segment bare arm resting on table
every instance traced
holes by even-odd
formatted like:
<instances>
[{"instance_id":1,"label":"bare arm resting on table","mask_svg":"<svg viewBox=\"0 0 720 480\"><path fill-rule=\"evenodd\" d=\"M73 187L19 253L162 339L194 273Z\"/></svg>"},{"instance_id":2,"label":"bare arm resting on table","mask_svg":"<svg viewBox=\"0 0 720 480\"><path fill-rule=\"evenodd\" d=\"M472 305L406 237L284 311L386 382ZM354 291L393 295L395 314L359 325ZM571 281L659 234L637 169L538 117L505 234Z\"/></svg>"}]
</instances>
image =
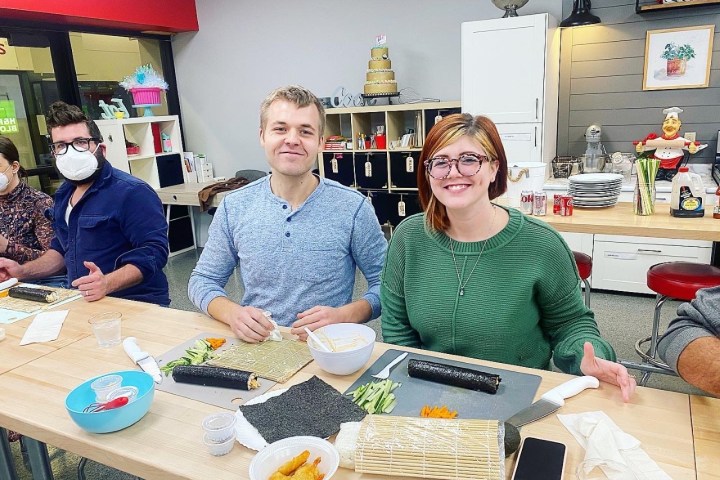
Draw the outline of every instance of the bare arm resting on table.
<instances>
[{"instance_id":1,"label":"bare arm resting on table","mask_svg":"<svg viewBox=\"0 0 720 480\"><path fill-rule=\"evenodd\" d=\"M89 274L73 281L72 286L78 288L82 293L86 301L95 301L100 299L109 294L141 283L143 279L143 275L139 268L131 264L127 264L118 269L105 275L93 262L85 261L84 266L89 269Z\"/></svg>"},{"instance_id":2,"label":"bare arm resting on table","mask_svg":"<svg viewBox=\"0 0 720 480\"><path fill-rule=\"evenodd\" d=\"M695 299L691 302L681 304L678 308L678 317L672 321L658 344L658 352L661 358L683 378L688 382L716 396L720 396L720 286L699 290Z\"/></svg>"},{"instance_id":3,"label":"bare arm resting on table","mask_svg":"<svg viewBox=\"0 0 720 480\"><path fill-rule=\"evenodd\" d=\"M30 280L42 278L62 272L65 266L63 256L57 251L51 249L35 260L21 265L14 261L6 258L0 258L0 282L11 278L17 278L20 280Z\"/></svg>"}]
</instances>

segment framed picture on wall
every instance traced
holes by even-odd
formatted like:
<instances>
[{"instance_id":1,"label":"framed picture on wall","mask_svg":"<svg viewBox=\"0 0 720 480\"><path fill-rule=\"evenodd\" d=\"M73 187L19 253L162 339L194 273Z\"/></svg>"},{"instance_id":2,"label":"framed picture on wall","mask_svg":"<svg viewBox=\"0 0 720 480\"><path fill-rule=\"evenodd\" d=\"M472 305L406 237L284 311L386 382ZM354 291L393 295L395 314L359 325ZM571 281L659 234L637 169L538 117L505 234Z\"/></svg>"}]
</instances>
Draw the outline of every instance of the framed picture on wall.
<instances>
[{"instance_id":1,"label":"framed picture on wall","mask_svg":"<svg viewBox=\"0 0 720 480\"><path fill-rule=\"evenodd\" d=\"M709 82L713 41L714 25L699 26L647 31L643 80L643 90L683 89L688 88L708 88Z\"/></svg>"}]
</instances>

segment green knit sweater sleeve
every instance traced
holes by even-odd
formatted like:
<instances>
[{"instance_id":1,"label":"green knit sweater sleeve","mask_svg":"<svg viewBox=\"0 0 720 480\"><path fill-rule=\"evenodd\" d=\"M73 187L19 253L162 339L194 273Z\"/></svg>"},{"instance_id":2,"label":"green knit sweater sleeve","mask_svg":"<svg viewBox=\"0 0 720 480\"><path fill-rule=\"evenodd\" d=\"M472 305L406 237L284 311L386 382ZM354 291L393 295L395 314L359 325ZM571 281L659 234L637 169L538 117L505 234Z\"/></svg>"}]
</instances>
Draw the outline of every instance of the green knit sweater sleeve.
<instances>
[{"instance_id":1,"label":"green knit sweater sleeve","mask_svg":"<svg viewBox=\"0 0 720 480\"><path fill-rule=\"evenodd\" d=\"M384 342L399 345L420 348L421 344L420 338L416 330L410 325L405 300L404 287L404 281L406 254L405 247L408 236L408 221L411 217L398 225L389 243L382 275L381 286L381 321L383 338Z\"/></svg>"},{"instance_id":2,"label":"green knit sweater sleeve","mask_svg":"<svg viewBox=\"0 0 720 480\"><path fill-rule=\"evenodd\" d=\"M540 227L547 229L550 236L556 237L554 241L546 243L545 261L553 265L538 291L538 301L540 305L542 329L549 338L553 353L553 360L556 367L567 373L581 375L580 366L583 355L583 348L586 340L593 345L597 357L612 361L616 360L615 352L608 342L601 337L593 312L585 306L579 285L580 279L572 252L559 234L544 223ZM529 222L539 222L533 219Z\"/></svg>"}]
</instances>

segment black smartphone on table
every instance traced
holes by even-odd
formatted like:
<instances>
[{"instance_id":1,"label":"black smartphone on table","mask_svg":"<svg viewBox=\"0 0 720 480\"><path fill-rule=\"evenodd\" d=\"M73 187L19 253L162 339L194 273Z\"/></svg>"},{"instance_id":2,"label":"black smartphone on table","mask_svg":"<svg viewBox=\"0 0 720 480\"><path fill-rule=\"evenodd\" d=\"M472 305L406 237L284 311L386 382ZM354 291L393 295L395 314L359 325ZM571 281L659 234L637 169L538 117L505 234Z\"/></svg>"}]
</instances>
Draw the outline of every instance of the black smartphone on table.
<instances>
[{"instance_id":1,"label":"black smartphone on table","mask_svg":"<svg viewBox=\"0 0 720 480\"><path fill-rule=\"evenodd\" d=\"M512 480L561 480L563 475L566 456L566 446L562 443L531 437L526 437L523 441L520 447L514 469Z\"/></svg>"}]
</instances>

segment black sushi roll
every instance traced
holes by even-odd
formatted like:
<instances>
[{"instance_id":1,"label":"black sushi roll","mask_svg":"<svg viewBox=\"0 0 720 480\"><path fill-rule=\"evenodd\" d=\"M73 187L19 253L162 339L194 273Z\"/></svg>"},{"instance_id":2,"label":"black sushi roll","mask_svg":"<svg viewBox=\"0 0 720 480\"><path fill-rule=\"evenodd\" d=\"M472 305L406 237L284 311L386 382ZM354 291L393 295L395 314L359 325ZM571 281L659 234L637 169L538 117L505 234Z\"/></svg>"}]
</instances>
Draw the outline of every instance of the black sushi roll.
<instances>
[{"instance_id":1,"label":"black sushi roll","mask_svg":"<svg viewBox=\"0 0 720 480\"><path fill-rule=\"evenodd\" d=\"M58 294L52 290L41 288L21 286L16 286L10 288L8 293L10 297L32 301L50 303L54 302L58 300Z\"/></svg>"},{"instance_id":2,"label":"black sushi roll","mask_svg":"<svg viewBox=\"0 0 720 480\"><path fill-rule=\"evenodd\" d=\"M258 388L260 385L255 374L251 372L228 368L202 365L180 365L173 368L172 375L175 382L226 388L248 390Z\"/></svg>"},{"instance_id":3,"label":"black sushi roll","mask_svg":"<svg viewBox=\"0 0 720 480\"><path fill-rule=\"evenodd\" d=\"M414 378L418 378L443 384L453 386L495 394L501 381L501 376L488 373L477 370L422 360L412 359L408 361L408 375Z\"/></svg>"}]
</instances>

